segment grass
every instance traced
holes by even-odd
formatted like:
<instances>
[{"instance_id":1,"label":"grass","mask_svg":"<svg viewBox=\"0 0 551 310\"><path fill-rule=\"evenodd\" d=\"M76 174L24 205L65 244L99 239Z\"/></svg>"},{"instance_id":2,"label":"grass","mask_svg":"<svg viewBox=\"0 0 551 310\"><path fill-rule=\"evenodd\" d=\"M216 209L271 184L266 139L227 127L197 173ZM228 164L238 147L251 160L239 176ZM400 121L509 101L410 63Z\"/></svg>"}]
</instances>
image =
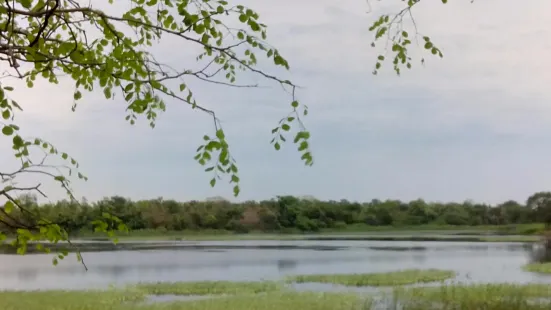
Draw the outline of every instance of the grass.
<instances>
[{"instance_id":1,"label":"grass","mask_svg":"<svg viewBox=\"0 0 551 310\"><path fill-rule=\"evenodd\" d=\"M73 291L69 292L55 291L46 291L42 292L0 292L0 309L5 310L130 310L134 309L151 310L255 310L259 309L268 310L336 310L369 309L368 299L353 294L298 292L270 292L255 295L248 294L226 297L192 301L179 301L136 305L135 301L143 300L143 295L126 296L120 292L100 291Z\"/></svg>"},{"instance_id":2,"label":"grass","mask_svg":"<svg viewBox=\"0 0 551 310\"><path fill-rule=\"evenodd\" d=\"M402 237L402 240L408 240L408 237L423 235L478 235L482 234L511 235L525 235L532 238L528 241L533 241L545 228L544 224L534 224L498 225L463 226L443 225L437 225L433 224L410 226L373 226L362 224L357 224L349 225L340 229L324 229L316 233L302 233L297 230L284 233L267 233L259 231L255 231L244 234L238 234L234 232L225 230L195 230L177 231L155 230L136 230L126 234L118 234L119 240L137 241L148 240L152 241L157 240L191 240L195 241L208 240L297 240L323 235L327 235L338 236L343 234L348 235L368 237L377 238L377 235L386 234L397 234L396 238ZM98 234L90 232L82 232L72 238L99 240L107 240L107 238L98 237ZM497 239L488 241L500 241L499 237L493 237ZM484 236L477 241L486 241Z\"/></svg>"},{"instance_id":3,"label":"grass","mask_svg":"<svg viewBox=\"0 0 551 310\"><path fill-rule=\"evenodd\" d=\"M12 292L8 291L0 292L0 309L5 310L95 310L112 309L112 305L121 305L125 303L144 301L145 296L143 293L130 290L110 290L102 291L99 290L95 291L42 291Z\"/></svg>"},{"instance_id":4,"label":"grass","mask_svg":"<svg viewBox=\"0 0 551 310\"><path fill-rule=\"evenodd\" d=\"M551 263L549 262L545 262L547 263L533 263L523 266L523 270L530 272L540 273L547 274L551 274Z\"/></svg>"},{"instance_id":5,"label":"grass","mask_svg":"<svg viewBox=\"0 0 551 310\"><path fill-rule=\"evenodd\" d=\"M536 242L542 239L539 235L524 235L522 236L496 236L479 238L481 242Z\"/></svg>"},{"instance_id":6,"label":"grass","mask_svg":"<svg viewBox=\"0 0 551 310\"><path fill-rule=\"evenodd\" d=\"M352 236L341 236L336 235L332 236L315 236L302 238L308 240L316 240L320 241L327 240L360 241L424 241L447 242L522 242L535 242L541 239L539 236L498 236L478 237L466 236L454 237L423 235L410 235L388 236L365 235L363 236L358 235Z\"/></svg>"},{"instance_id":7,"label":"grass","mask_svg":"<svg viewBox=\"0 0 551 310\"><path fill-rule=\"evenodd\" d=\"M534 310L551 309L550 299L536 299L540 298L551 298L551 285L539 284L518 285L510 284L452 285L437 287L394 288L389 299L368 298L364 295L349 293L329 293L297 292L282 290L270 290L276 288L272 282L265 283L267 290L262 290L262 286L253 285L249 283L209 282L196 282L187 284L173 283L167 286L163 283L154 285L153 292L160 292L164 294L200 294L204 293L217 294L238 294L211 299L149 303L137 303L145 300L146 294L151 293L150 287L130 287L126 290L86 291L56 291L0 292L0 309L5 310L131 310L135 309L148 310L322 310L393 310L397 309L410 310Z\"/></svg>"},{"instance_id":8,"label":"grass","mask_svg":"<svg viewBox=\"0 0 551 310\"><path fill-rule=\"evenodd\" d=\"M364 224L356 224L348 225L341 229L323 229L321 233L396 233L400 234L421 233L431 233L448 234L452 235L457 234L462 235L491 233L496 234L523 235L528 235L539 234L545 231L545 224L541 223L531 223L529 224L492 225L482 225L472 226L462 225L458 226L452 225L429 224L417 225L387 226L372 226Z\"/></svg>"},{"instance_id":9,"label":"grass","mask_svg":"<svg viewBox=\"0 0 551 310\"><path fill-rule=\"evenodd\" d=\"M248 295L225 298L217 298L185 302L172 303L164 305L154 305L147 307L140 307L140 309L147 310L234 310L338 310L370 309L371 305L365 297L363 298L356 294L328 293L296 292L273 292L260 295Z\"/></svg>"},{"instance_id":10,"label":"grass","mask_svg":"<svg viewBox=\"0 0 551 310\"><path fill-rule=\"evenodd\" d=\"M168 233L165 235L142 235L144 234L116 235L120 241L134 242L145 241L224 241L247 240L318 240L381 241L432 241L455 242L535 242L541 239L539 235L523 235L513 236L501 235L491 236L447 235L440 232L433 232L430 234L422 234L411 232L403 232L393 235L385 235L381 233L370 232L351 234L314 234L215 234L211 235L205 234L192 234L188 235L181 233ZM78 237L83 240L110 241L105 237Z\"/></svg>"},{"instance_id":11,"label":"grass","mask_svg":"<svg viewBox=\"0 0 551 310\"><path fill-rule=\"evenodd\" d=\"M289 280L299 283L315 282L322 283L329 283L350 286L387 286L404 285L418 283L424 283L441 281L455 277L455 272L451 271L432 269L425 270L412 269L408 270L405 270L393 272L381 273L352 274L326 274L300 275L292 277Z\"/></svg>"},{"instance_id":12,"label":"grass","mask_svg":"<svg viewBox=\"0 0 551 310\"><path fill-rule=\"evenodd\" d=\"M133 286L136 289L150 295L164 295L168 294L175 295L211 295L226 294L230 295L263 293L264 292L277 291L281 290L283 285L281 283L265 281L261 282L241 282L219 281L204 281L202 282L169 282L147 283L143 283Z\"/></svg>"},{"instance_id":13,"label":"grass","mask_svg":"<svg viewBox=\"0 0 551 310\"><path fill-rule=\"evenodd\" d=\"M481 284L477 285L454 285L429 288L410 288L406 289L400 288L394 290L394 299L400 302L403 306L403 310L440 309L458 309L473 310L478 309L493 310L550 309L551 305L549 298L551 298L551 285L541 284L515 285L516 284Z\"/></svg>"}]
</instances>

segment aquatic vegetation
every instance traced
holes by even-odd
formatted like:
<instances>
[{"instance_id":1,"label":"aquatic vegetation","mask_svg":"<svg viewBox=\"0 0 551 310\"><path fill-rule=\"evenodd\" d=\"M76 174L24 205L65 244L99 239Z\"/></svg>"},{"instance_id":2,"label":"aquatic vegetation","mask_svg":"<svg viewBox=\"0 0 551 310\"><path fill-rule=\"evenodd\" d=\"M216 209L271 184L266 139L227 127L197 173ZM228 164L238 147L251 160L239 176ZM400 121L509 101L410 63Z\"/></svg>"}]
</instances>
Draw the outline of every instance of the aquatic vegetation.
<instances>
[{"instance_id":1,"label":"aquatic vegetation","mask_svg":"<svg viewBox=\"0 0 551 310\"><path fill-rule=\"evenodd\" d=\"M89 310L93 310L114 309L113 306L140 302L145 299L145 295L141 292L133 290L107 290L103 291L99 290L91 291L52 291L6 291L0 292L0 309L5 310Z\"/></svg>"},{"instance_id":2,"label":"aquatic vegetation","mask_svg":"<svg viewBox=\"0 0 551 310\"><path fill-rule=\"evenodd\" d=\"M220 281L203 281L199 282L169 282L147 283L141 283L134 286L137 289L142 291L147 294L154 295L163 295L167 294L176 295L213 295L226 294L230 295L243 294L250 294L282 290L283 286L282 283L266 281L260 282L242 282Z\"/></svg>"},{"instance_id":3,"label":"aquatic vegetation","mask_svg":"<svg viewBox=\"0 0 551 310\"><path fill-rule=\"evenodd\" d=\"M390 286L441 281L455 277L455 272L453 271L430 269L425 270L413 269L399 271L383 273L347 274L324 274L302 275L293 276L288 280L299 283L314 282L323 283L330 283L351 286Z\"/></svg>"},{"instance_id":4,"label":"aquatic vegetation","mask_svg":"<svg viewBox=\"0 0 551 310\"><path fill-rule=\"evenodd\" d=\"M543 284L530 284L526 285L506 284L480 284L476 285L452 285L436 287L398 288L394 289L393 295L393 299L401 304L404 310L439 309L469 309L506 310L527 309L525 310L540 309L549 309L551 306L551 285Z\"/></svg>"},{"instance_id":5,"label":"aquatic vegetation","mask_svg":"<svg viewBox=\"0 0 551 310\"><path fill-rule=\"evenodd\" d=\"M260 294L248 294L226 297L189 301L168 302L136 305L135 301L140 301L145 296L132 293L127 293L103 291L72 291L68 292L46 291L36 292L0 292L0 309L5 310L130 310L138 308L144 310L255 310L259 309L268 310L336 310L371 309L370 300L357 294L327 293L299 292L271 292Z\"/></svg>"},{"instance_id":6,"label":"aquatic vegetation","mask_svg":"<svg viewBox=\"0 0 551 310\"><path fill-rule=\"evenodd\" d=\"M237 296L233 297L216 298L185 302L170 303L165 305L158 304L139 308L145 310L158 310L162 309L179 310L255 310L259 309L266 310L339 310L370 309L371 305L370 300L357 294L329 293L297 292L271 292L265 294Z\"/></svg>"},{"instance_id":7,"label":"aquatic vegetation","mask_svg":"<svg viewBox=\"0 0 551 310\"><path fill-rule=\"evenodd\" d=\"M540 273L551 274L551 262L547 262L545 263L534 263L528 264L523 267L523 270L531 272Z\"/></svg>"},{"instance_id":8,"label":"aquatic vegetation","mask_svg":"<svg viewBox=\"0 0 551 310\"><path fill-rule=\"evenodd\" d=\"M363 294L345 293L323 293L276 290L275 282L259 282L253 285L244 283L218 282L191 282L188 284L174 283L164 286L157 284L157 292L163 287L162 294L170 294L188 292L185 294L200 294L208 292L210 294L233 294L198 300L144 303L147 294L152 292L146 290L142 283L141 288L130 287L126 290L86 291L56 291L0 292L0 309L5 310L130 310L134 309L149 310L324 310L426 310L536 310L551 309L551 285L539 284L518 285L510 284L452 285L437 287L396 287L390 293L372 296ZM260 283L266 284L265 288L273 288L274 290L261 290Z\"/></svg>"}]
</instances>

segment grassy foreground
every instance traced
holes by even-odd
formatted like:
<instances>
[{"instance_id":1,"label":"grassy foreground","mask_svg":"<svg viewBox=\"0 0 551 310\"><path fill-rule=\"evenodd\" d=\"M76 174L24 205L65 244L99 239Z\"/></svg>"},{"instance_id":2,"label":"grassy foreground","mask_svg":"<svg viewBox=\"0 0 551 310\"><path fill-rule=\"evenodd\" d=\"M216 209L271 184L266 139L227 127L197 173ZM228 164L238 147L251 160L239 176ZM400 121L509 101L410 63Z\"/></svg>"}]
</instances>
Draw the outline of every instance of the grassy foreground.
<instances>
[{"instance_id":1,"label":"grassy foreground","mask_svg":"<svg viewBox=\"0 0 551 310\"><path fill-rule=\"evenodd\" d=\"M316 274L312 275L300 275L289 278L290 280L299 283L313 282L339 284L349 286L391 286L441 281L455 277L455 272L451 271L433 269L423 270L412 269L393 272L381 273L355 274L332 274L320 275Z\"/></svg>"},{"instance_id":2,"label":"grassy foreground","mask_svg":"<svg viewBox=\"0 0 551 310\"><path fill-rule=\"evenodd\" d=\"M526 285L504 284L484 284L480 285L455 285L430 288L423 288L395 289L393 293L394 300L408 306L403 309L415 310L428 309L460 309L473 310L477 309L494 310L536 310L551 309L551 285L543 284L530 284Z\"/></svg>"},{"instance_id":3,"label":"grassy foreground","mask_svg":"<svg viewBox=\"0 0 551 310\"><path fill-rule=\"evenodd\" d=\"M264 285L258 283L206 282L178 283L167 284L159 283L148 286L129 287L125 290L87 291L45 291L23 292L0 292L0 309L5 310L129 310L133 309L154 310L325 310L393 310L397 309L408 310L534 310L551 309L551 285L534 284L524 285L500 284L462 286L458 285L424 288L396 288L390 293L381 292L379 296L366 294L297 292L268 283ZM213 294L235 294L228 296L201 300L146 303L147 295L152 293L159 294L174 294L193 295L206 293Z\"/></svg>"},{"instance_id":4,"label":"grassy foreground","mask_svg":"<svg viewBox=\"0 0 551 310\"><path fill-rule=\"evenodd\" d=\"M167 294L176 295L215 295L222 294L227 295L248 294L265 293L263 292L278 291L283 289L283 285L278 282L262 281L264 282L241 282L219 281L204 281L200 282L170 282L148 283L142 283L133 287L145 293L153 295L163 295Z\"/></svg>"},{"instance_id":5,"label":"grassy foreground","mask_svg":"<svg viewBox=\"0 0 551 310\"><path fill-rule=\"evenodd\" d=\"M146 298L143 292L136 292L128 290L109 290L105 291L41 291L19 292L0 292L0 309L5 310L97 310L118 309L119 306L142 301Z\"/></svg>"},{"instance_id":6,"label":"grassy foreground","mask_svg":"<svg viewBox=\"0 0 551 310\"><path fill-rule=\"evenodd\" d=\"M162 308L157 305L145 308L148 310L170 309L175 310L296 310L350 310L371 309L371 300L358 294L329 293L299 292L276 292L262 295L246 295L227 298L218 298L168 305Z\"/></svg>"}]
</instances>

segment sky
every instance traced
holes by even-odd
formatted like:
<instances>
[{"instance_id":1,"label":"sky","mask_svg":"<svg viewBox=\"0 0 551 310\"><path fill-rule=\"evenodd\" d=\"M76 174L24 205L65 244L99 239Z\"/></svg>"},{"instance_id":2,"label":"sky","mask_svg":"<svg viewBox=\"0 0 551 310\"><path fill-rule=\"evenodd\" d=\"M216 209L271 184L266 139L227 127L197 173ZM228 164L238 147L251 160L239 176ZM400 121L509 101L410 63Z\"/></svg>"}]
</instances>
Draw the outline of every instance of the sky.
<instances>
[{"instance_id":1,"label":"sky","mask_svg":"<svg viewBox=\"0 0 551 310\"><path fill-rule=\"evenodd\" d=\"M239 198L232 197L232 185L220 181L214 189L209 186L210 175L192 159L204 134L213 134L210 118L177 102L170 102L152 131L144 120L131 127L124 119L124 102L120 96L114 100L105 100L100 90L87 96L75 113L71 111L73 85L63 82L59 85L38 82L30 91L16 81L13 96L25 109L16 118L26 135L43 137L79 160L82 170L89 178L88 182L72 181L76 196L94 200L113 195L142 199L161 197L183 201L219 196L235 201L269 199L279 195L310 195L320 199L367 201L376 198L410 200L420 198L430 201L474 201L497 203L510 199L523 201L534 192L551 189L551 60L548 56L551 43L551 32L548 21L551 3L545 0L530 0L519 5L511 0L455 1L444 5L437 1L424 1L412 10L420 33L430 36L443 52L444 58L427 57L425 68L417 65L397 77L388 65L376 77L371 74L379 50L369 47L374 35L367 29L380 14L396 12L403 6L403 1L327 0L251 0L239 2L256 10L268 28L268 41L277 47L290 63L291 72L262 68L291 79L302 87L296 94L301 102L309 106L309 114L304 120L312 135L311 144L315 162L312 167L304 167L295 145L288 143L277 153L270 144L271 130L289 110L289 97L279 86L254 75L243 75L245 81L256 81L265 86L257 89L228 88L190 81L198 102L216 111L222 122L234 156L240 168L241 192ZM168 39L154 49L157 56L176 66L193 65L194 50L173 39ZM64 194L56 183L34 179L22 179L21 183L43 182L42 187L52 201L63 198ZM9 140L2 138L0 160L7 171L13 166Z\"/></svg>"}]
</instances>

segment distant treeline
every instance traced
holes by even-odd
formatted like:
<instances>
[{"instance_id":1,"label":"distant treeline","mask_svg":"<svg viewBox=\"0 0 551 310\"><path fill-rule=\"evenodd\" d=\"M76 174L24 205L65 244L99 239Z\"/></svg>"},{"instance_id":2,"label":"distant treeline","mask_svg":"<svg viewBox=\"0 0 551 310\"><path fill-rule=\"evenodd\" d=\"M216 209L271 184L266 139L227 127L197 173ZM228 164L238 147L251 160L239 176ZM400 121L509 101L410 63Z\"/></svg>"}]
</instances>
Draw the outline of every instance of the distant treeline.
<instances>
[{"instance_id":1,"label":"distant treeline","mask_svg":"<svg viewBox=\"0 0 551 310\"><path fill-rule=\"evenodd\" d=\"M31 196L22 196L21 203L24 207L41 216L61 225L71 233L83 232L92 230L91 222L106 213L117 216L132 230L163 230L172 231L195 230L225 230L243 233L254 231L276 232L297 231L313 232L328 229L342 230L360 224L374 226L411 226L427 224L442 225L500 225L551 222L551 192L541 192L533 195L524 203L509 201L496 205L481 204L468 201L460 203L427 202L421 199L408 202L396 200L377 200L361 203L344 200L336 201L321 201L313 199L303 199L291 196L281 196L271 200L233 203L223 200L197 201L180 202L173 200L158 199L135 201L117 196L104 199L93 203L61 201L51 204L38 205ZM14 210L11 215L23 221L32 222L32 217L25 212Z\"/></svg>"}]
</instances>

